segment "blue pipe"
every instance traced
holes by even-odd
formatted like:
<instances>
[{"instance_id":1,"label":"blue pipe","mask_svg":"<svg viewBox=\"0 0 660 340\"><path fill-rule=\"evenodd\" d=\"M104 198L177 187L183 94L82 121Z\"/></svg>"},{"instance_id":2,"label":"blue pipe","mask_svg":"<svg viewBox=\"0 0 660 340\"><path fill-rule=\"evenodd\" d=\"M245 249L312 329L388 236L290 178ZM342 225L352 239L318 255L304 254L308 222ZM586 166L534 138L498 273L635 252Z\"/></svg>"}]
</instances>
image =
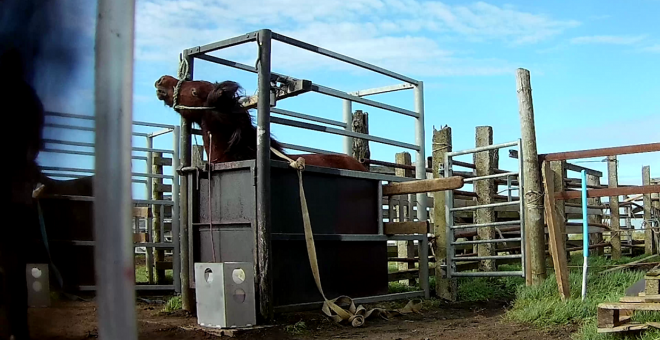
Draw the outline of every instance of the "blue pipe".
<instances>
[{"instance_id":1,"label":"blue pipe","mask_svg":"<svg viewBox=\"0 0 660 340\"><path fill-rule=\"evenodd\" d=\"M586 174L585 170L582 170L581 173L582 184L581 182L582 210L583 236L583 268L582 291L582 301L586 300L586 290L587 280L588 266L589 244L588 222L587 211L587 185Z\"/></svg>"}]
</instances>

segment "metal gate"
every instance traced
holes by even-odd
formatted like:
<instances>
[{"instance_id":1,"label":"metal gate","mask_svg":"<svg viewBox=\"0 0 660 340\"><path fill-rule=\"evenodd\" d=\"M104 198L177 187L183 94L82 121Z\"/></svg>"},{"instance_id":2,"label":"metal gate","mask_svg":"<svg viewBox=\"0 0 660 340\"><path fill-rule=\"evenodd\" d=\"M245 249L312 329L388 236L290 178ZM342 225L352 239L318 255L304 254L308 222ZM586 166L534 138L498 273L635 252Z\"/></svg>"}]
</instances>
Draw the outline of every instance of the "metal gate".
<instances>
[{"instance_id":1,"label":"metal gate","mask_svg":"<svg viewBox=\"0 0 660 340\"><path fill-rule=\"evenodd\" d=\"M526 269L525 262L526 257L525 248L524 201L521 194L519 200L512 200L511 191L517 189L512 187L512 181L513 177L518 177L518 192L523 185L521 139L517 141L494 145L485 146L467 150L446 153L444 161L445 166L444 177L452 177L453 158L457 156L517 146L518 155L518 171L512 172L504 172L490 175L465 178L464 183L472 183L482 180L489 180L499 178L506 178L507 184L507 201L480 205L467 205L463 207L454 207L454 192L450 190L445 191L446 200L445 205L447 229L447 259L446 268L447 278L460 277L525 276ZM455 223L455 213L463 211L474 211L481 209L502 207L517 206L519 210L519 219L511 221L465 224L459 225ZM482 256L458 257L455 252L455 245L496 244L505 242L521 242L520 254L513 254L494 256ZM491 239L456 241L456 232L487 227L513 226L517 224L520 228L520 237L505 238L499 233L500 238ZM523 269L519 271L494 271L490 272L476 271L457 271L456 263L460 261L506 260L519 259Z\"/></svg>"}]
</instances>

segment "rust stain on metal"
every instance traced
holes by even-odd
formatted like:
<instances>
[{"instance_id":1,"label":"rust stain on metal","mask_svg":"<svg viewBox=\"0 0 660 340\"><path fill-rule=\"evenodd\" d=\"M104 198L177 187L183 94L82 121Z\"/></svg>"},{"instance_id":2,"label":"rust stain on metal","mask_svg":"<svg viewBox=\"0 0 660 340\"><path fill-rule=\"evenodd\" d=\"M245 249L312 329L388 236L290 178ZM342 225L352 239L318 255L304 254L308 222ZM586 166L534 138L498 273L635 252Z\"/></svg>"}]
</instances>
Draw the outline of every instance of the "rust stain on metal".
<instances>
[{"instance_id":1,"label":"rust stain on metal","mask_svg":"<svg viewBox=\"0 0 660 340\"><path fill-rule=\"evenodd\" d=\"M641 144L606 148L582 150L576 151L541 154L539 156L539 161L556 161L578 159L596 157L603 157L628 154L643 153L660 151L660 143L650 143L646 144Z\"/></svg>"},{"instance_id":2,"label":"rust stain on metal","mask_svg":"<svg viewBox=\"0 0 660 340\"><path fill-rule=\"evenodd\" d=\"M614 196L643 194L656 193L660 193L660 185L649 185L647 186L637 186L613 188L587 190L587 197L590 198ZM555 198L559 200L566 200L570 199L581 198L581 191L574 191L555 192Z\"/></svg>"}]
</instances>

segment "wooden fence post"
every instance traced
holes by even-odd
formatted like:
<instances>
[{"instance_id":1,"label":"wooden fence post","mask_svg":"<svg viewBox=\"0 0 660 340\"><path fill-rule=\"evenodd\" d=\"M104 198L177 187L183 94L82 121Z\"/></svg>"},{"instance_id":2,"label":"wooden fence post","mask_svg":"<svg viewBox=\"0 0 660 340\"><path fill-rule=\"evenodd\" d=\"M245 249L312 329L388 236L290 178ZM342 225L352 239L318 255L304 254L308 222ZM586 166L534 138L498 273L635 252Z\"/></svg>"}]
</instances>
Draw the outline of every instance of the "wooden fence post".
<instances>
[{"instance_id":1,"label":"wooden fence post","mask_svg":"<svg viewBox=\"0 0 660 340\"><path fill-rule=\"evenodd\" d=\"M165 217L161 215L161 204L154 204L152 210L153 221L152 225L153 231L153 242L157 243L164 242L164 236L161 232L161 220ZM154 260L156 269L154 273L156 284L163 284L165 277L165 270L160 267L164 260L164 252L161 248L155 250ZM152 200L163 200L163 194L161 189L163 184L163 178L153 178L152 183ZM152 174L163 175L163 167L157 160L162 159L164 153L160 152L154 152L152 157L153 161L152 165Z\"/></svg>"},{"instance_id":2,"label":"wooden fence post","mask_svg":"<svg viewBox=\"0 0 660 340\"><path fill-rule=\"evenodd\" d=\"M474 153L473 158L476 169L476 176L484 176L494 174L494 169L498 168L498 163L499 155L498 150L491 150ZM495 182L492 178L488 180L481 180L474 182L474 189L477 195L477 204L481 205L494 203L494 197L497 193ZM489 146L493 144L493 129L489 126L476 126L475 145L477 147ZM496 216L494 208L476 209L474 215L475 224L491 223L496 221ZM479 256L496 256L496 244L490 243L478 244L477 252ZM490 240L495 238L495 228L491 227L485 227L476 229L480 240ZM479 270L490 272L498 270L495 260L484 260L479 262Z\"/></svg>"},{"instance_id":3,"label":"wooden fence post","mask_svg":"<svg viewBox=\"0 0 660 340\"><path fill-rule=\"evenodd\" d=\"M433 192L434 202L433 210L434 220L434 226L433 230L435 238L433 244L435 256L436 297L451 301L455 301L457 296L457 281L454 279L449 279L443 278L443 274L441 268L441 264L446 264L447 252L447 230L445 206L445 192ZM433 178L443 177L440 174L440 168L444 166L444 158L446 153L452 151L452 136L450 127L445 127L439 130L433 130L432 146L433 170Z\"/></svg>"},{"instance_id":4,"label":"wooden fence post","mask_svg":"<svg viewBox=\"0 0 660 340\"><path fill-rule=\"evenodd\" d=\"M413 221L412 214L412 209L410 209L412 201L411 199L413 195L399 195L399 222L409 221ZM403 258L414 258L415 252L414 241L396 241L397 245L398 257ZM408 152L395 153L395 164L412 165L411 156L412 155ZM412 170L395 168L395 176L404 177L413 177ZM415 269L415 263L411 262L406 263L398 262L398 270ZM404 200L404 196L406 196L409 204L406 209L402 203ZM408 285L413 286L415 285L415 279L408 279L407 281ZM403 284L407 280L402 280Z\"/></svg>"},{"instance_id":5,"label":"wooden fence post","mask_svg":"<svg viewBox=\"0 0 660 340\"><path fill-rule=\"evenodd\" d=\"M353 115L352 126L352 131L365 134L369 134L368 121L368 113L357 109ZM369 143L367 140L359 138L353 138L353 157L359 161L370 158L370 154Z\"/></svg>"},{"instance_id":6,"label":"wooden fence post","mask_svg":"<svg viewBox=\"0 0 660 340\"><path fill-rule=\"evenodd\" d=\"M590 174L586 174L587 184L589 186L600 186L600 177ZM592 242L592 244L599 244L603 242L603 232L599 233L594 233L590 235L590 239ZM588 215L588 223L596 223L601 224L603 221L602 216L594 215ZM594 206L601 205L601 198L587 198L587 205ZM599 247L592 251L593 254L599 256L604 256L604 247ZM602 215L602 209L601 212Z\"/></svg>"},{"instance_id":7,"label":"wooden fence post","mask_svg":"<svg viewBox=\"0 0 660 340\"><path fill-rule=\"evenodd\" d=\"M554 186L554 192L562 192L566 190L565 180L567 177L566 161L549 161L550 168L553 174ZM565 200L555 200L556 222L561 234L561 239L563 240L564 248L565 250L567 247L568 236L566 233L566 225L567 221L565 205ZM567 258L570 258L570 252L567 252Z\"/></svg>"},{"instance_id":8,"label":"wooden fence post","mask_svg":"<svg viewBox=\"0 0 660 340\"><path fill-rule=\"evenodd\" d=\"M610 196L609 199L610 212L611 244L611 255L614 260L620 259L622 254L620 229L620 219L619 196ZM617 156L608 156L608 188L618 188L618 163Z\"/></svg>"},{"instance_id":9,"label":"wooden fence post","mask_svg":"<svg viewBox=\"0 0 660 340\"><path fill-rule=\"evenodd\" d=\"M203 159L204 152L204 146L202 145L194 145L192 148L192 156L191 158L192 166L196 167L200 167L203 168L205 163Z\"/></svg>"},{"instance_id":10,"label":"wooden fence post","mask_svg":"<svg viewBox=\"0 0 660 340\"><path fill-rule=\"evenodd\" d=\"M653 229L645 229L645 254L650 255L655 254L656 250L656 245L654 241L653 233ZM648 222L651 218L651 194L643 194L643 217L645 222L650 223ZM650 166L644 166L642 169L642 184L646 186L650 185L651 179L650 170Z\"/></svg>"},{"instance_id":11,"label":"wooden fence post","mask_svg":"<svg viewBox=\"0 0 660 340\"><path fill-rule=\"evenodd\" d=\"M518 68L516 80L521 128L523 166L524 186L522 190L520 199L525 199L525 217L527 253L530 260L526 280L527 285L537 284L546 279L545 237L543 215L544 215L543 196L541 189L541 177L535 133L533 104L530 75L529 70Z\"/></svg>"}]
</instances>

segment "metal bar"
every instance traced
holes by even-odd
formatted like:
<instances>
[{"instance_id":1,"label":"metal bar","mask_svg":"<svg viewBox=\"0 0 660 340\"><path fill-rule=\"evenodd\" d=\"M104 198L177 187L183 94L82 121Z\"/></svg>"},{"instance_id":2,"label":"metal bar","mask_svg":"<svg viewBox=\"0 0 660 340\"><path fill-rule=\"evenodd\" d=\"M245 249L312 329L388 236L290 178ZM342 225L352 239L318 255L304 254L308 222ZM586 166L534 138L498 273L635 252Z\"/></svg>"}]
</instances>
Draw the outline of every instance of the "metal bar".
<instances>
[{"instance_id":1,"label":"metal bar","mask_svg":"<svg viewBox=\"0 0 660 340\"><path fill-rule=\"evenodd\" d=\"M428 238L424 237L418 244L419 250L418 249L420 259L419 264L419 274L420 286L424 292L424 295L426 299L430 298L430 294L429 269L429 258L428 254L429 250Z\"/></svg>"},{"instance_id":2,"label":"metal bar","mask_svg":"<svg viewBox=\"0 0 660 340\"><path fill-rule=\"evenodd\" d=\"M588 198L592 198L613 196L626 195L647 194L660 192L660 185L649 185L645 186L637 186L623 187L599 189L594 189L586 190L586 194ZM581 191L565 191L561 192L555 192L555 198L559 200L567 200L581 197L582 193Z\"/></svg>"},{"instance_id":3,"label":"metal bar","mask_svg":"<svg viewBox=\"0 0 660 340\"><path fill-rule=\"evenodd\" d=\"M53 167L49 167L45 166L40 168L43 170L52 171L64 171L84 173L90 173L94 174L96 171L93 169L81 169L75 168ZM174 177L170 175L151 174L137 173L133 173L130 175L137 177L158 178L162 178L171 179Z\"/></svg>"},{"instance_id":4,"label":"metal bar","mask_svg":"<svg viewBox=\"0 0 660 340\"><path fill-rule=\"evenodd\" d=\"M352 101L344 99L343 102L343 119L345 124L344 129L348 132L352 132L352 121L353 117L352 106ZM352 137L344 136L344 154L352 156L353 152L353 141Z\"/></svg>"},{"instance_id":5,"label":"metal bar","mask_svg":"<svg viewBox=\"0 0 660 340\"><path fill-rule=\"evenodd\" d=\"M98 334L100 339L121 339L130 340L137 339L137 326L135 304L135 284L133 276L125 274L134 271L134 250L132 246L131 148L132 116L135 0L98 0L97 15L95 55L95 124L98 128L95 134L96 148L94 186L95 201L105 209L94 209L94 227L97 244L94 248L96 279L98 286L97 292Z\"/></svg>"},{"instance_id":6,"label":"metal bar","mask_svg":"<svg viewBox=\"0 0 660 340\"><path fill-rule=\"evenodd\" d=\"M165 128L167 129L164 129L150 133L149 132L148 136L154 138L152 137L157 137L163 135L164 135L173 131L175 130L170 128L169 128Z\"/></svg>"},{"instance_id":7,"label":"metal bar","mask_svg":"<svg viewBox=\"0 0 660 340\"><path fill-rule=\"evenodd\" d=\"M594 149L565 152L543 154L539 154L539 161L554 161L578 159L586 158L601 157L630 154L654 152L660 151L660 143L649 143L647 144L642 144L605 148Z\"/></svg>"},{"instance_id":8,"label":"metal bar","mask_svg":"<svg viewBox=\"0 0 660 340\"><path fill-rule=\"evenodd\" d=\"M414 106L418 116L417 117L415 127L415 141L418 148L416 154L416 172L415 177L418 179L427 179L426 168L425 143L424 110L424 99L423 95L424 91L423 82L420 80L414 88ZM417 217L419 221L425 221L428 219L427 204L427 193L417 193Z\"/></svg>"},{"instance_id":9,"label":"metal bar","mask_svg":"<svg viewBox=\"0 0 660 340\"><path fill-rule=\"evenodd\" d=\"M71 125L61 124L50 123L46 123L45 122L44 127L56 128L61 129L66 129L84 131L94 132L96 128L90 127L84 127ZM144 133L132 132L132 136L146 137L150 136L148 135L150 134Z\"/></svg>"},{"instance_id":10,"label":"metal bar","mask_svg":"<svg viewBox=\"0 0 660 340\"><path fill-rule=\"evenodd\" d=\"M72 150L56 149L46 148L42 150L41 151L41 152L54 153L71 154L78 155L91 156L95 156L95 152L80 151ZM147 157L141 156L132 156L133 161L134 160L141 160L148 161Z\"/></svg>"},{"instance_id":11,"label":"metal bar","mask_svg":"<svg viewBox=\"0 0 660 340\"><path fill-rule=\"evenodd\" d=\"M173 131L173 151L172 166L174 177L172 181L172 200L174 204L172 208L172 242L174 243L173 260L173 285L174 283L176 293L181 293L182 286L181 282L180 241L180 201L179 197L180 191L180 186L179 182L180 178L176 170L179 166L179 155L180 127L175 127Z\"/></svg>"},{"instance_id":12,"label":"metal bar","mask_svg":"<svg viewBox=\"0 0 660 340\"><path fill-rule=\"evenodd\" d=\"M401 182L412 181L417 179L376 173L359 171L330 168L307 165L304 172L311 172L335 175L345 177L359 178L364 179L371 179L383 181ZM271 163L271 167L285 168L290 169L290 166L285 162L273 160Z\"/></svg>"},{"instance_id":13,"label":"metal bar","mask_svg":"<svg viewBox=\"0 0 660 340\"><path fill-rule=\"evenodd\" d=\"M458 277L493 277L524 276L524 271L496 271L494 272L459 272L453 273L453 276Z\"/></svg>"},{"instance_id":14,"label":"metal bar","mask_svg":"<svg viewBox=\"0 0 660 340\"><path fill-rule=\"evenodd\" d=\"M336 152L319 149L303 146L293 144L281 143L279 144L281 144L283 148L288 149L302 151L321 154L340 154Z\"/></svg>"},{"instance_id":15,"label":"metal bar","mask_svg":"<svg viewBox=\"0 0 660 340\"><path fill-rule=\"evenodd\" d=\"M512 200L512 183L511 176L507 176L506 181L507 179L507 201L511 202ZM520 174L520 171L519 172Z\"/></svg>"},{"instance_id":16,"label":"metal bar","mask_svg":"<svg viewBox=\"0 0 660 340\"><path fill-rule=\"evenodd\" d=\"M71 141L52 139L44 139L44 143L55 144L75 146L85 147L89 147L94 148L96 143L81 142ZM136 147L132 147L130 151L147 152L159 152L172 154L172 150L160 149L156 149Z\"/></svg>"},{"instance_id":17,"label":"metal bar","mask_svg":"<svg viewBox=\"0 0 660 340\"><path fill-rule=\"evenodd\" d=\"M255 41L259 32L255 31L250 33L216 42L204 45L191 48L183 51L190 56L195 57L200 54L211 52L225 48L240 45L248 42Z\"/></svg>"},{"instance_id":18,"label":"metal bar","mask_svg":"<svg viewBox=\"0 0 660 340\"><path fill-rule=\"evenodd\" d=\"M308 120L322 123L341 127L343 128L350 127L350 123L348 124L341 122L333 120L317 117L296 112L275 108L271 108L271 113L274 113Z\"/></svg>"},{"instance_id":19,"label":"metal bar","mask_svg":"<svg viewBox=\"0 0 660 340\"><path fill-rule=\"evenodd\" d=\"M603 173L599 171L591 169L585 167L570 163L566 162L565 165L565 169L577 172L581 172L583 169L588 174L593 175L597 177L603 177Z\"/></svg>"},{"instance_id":20,"label":"metal bar","mask_svg":"<svg viewBox=\"0 0 660 340\"><path fill-rule=\"evenodd\" d=\"M511 202L501 202L488 204L471 206L462 207L456 208L452 208L452 212L459 211L465 211L486 208L505 206L518 205L521 203L517 201L513 201Z\"/></svg>"},{"instance_id":21,"label":"metal bar","mask_svg":"<svg viewBox=\"0 0 660 340\"><path fill-rule=\"evenodd\" d=\"M272 321L273 313L272 308L273 302L271 248L271 233L270 229L271 221L271 193L270 130L270 123L274 119L270 117L270 89L271 67L271 47L272 31L264 29L257 34L257 43L259 47L258 90L257 145L256 169L257 175L257 220L256 237L258 256L258 266L259 308L261 317L265 320Z\"/></svg>"},{"instance_id":22,"label":"metal bar","mask_svg":"<svg viewBox=\"0 0 660 340\"><path fill-rule=\"evenodd\" d=\"M351 95L362 97L366 96L386 93L403 90L412 89L416 86L412 85L414 84L405 83L399 84L386 86L382 87L356 91L348 93Z\"/></svg>"},{"instance_id":23,"label":"metal bar","mask_svg":"<svg viewBox=\"0 0 660 340\"><path fill-rule=\"evenodd\" d=\"M137 290L152 291L161 290L174 290L174 286L172 285L151 285L137 284L134 286L136 291ZM78 291L93 291L97 290L96 286L90 285L85 285L83 286L78 286Z\"/></svg>"},{"instance_id":24,"label":"metal bar","mask_svg":"<svg viewBox=\"0 0 660 340\"><path fill-rule=\"evenodd\" d=\"M418 114L415 112L379 102L355 96L353 96L341 91L327 87L315 84L312 84L311 89L312 91L335 97L359 103L394 112L413 117L418 119Z\"/></svg>"},{"instance_id":25,"label":"metal bar","mask_svg":"<svg viewBox=\"0 0 660 340\"><path fill-rule=\"evenodd\" d=\"M452 259L459 261L463 260L468 261L494 260L511 259L515 259L522 258L521 254L513 254L511 255L489 256L484 256L454 257L454 255L452 255Z\"/></svg>"},{"instance_id":26,"label":"metal bar","mask_svg":"<svg viewBox=\"0 0 660 340\"><path fill-rule=\"evenodd\" d=\"M518 176L519 206L520 227L521 239L521 247L520 249L522 257L521 264L521 268L523 273L523 277L527 277L527 270L531 270L529 269L526 263L526 257L530 255L526 251L526 235L525 200L523 196L522 190L524 183L523 159L522 138L519 138L518 141L517 149L519 157L518 158L518 172L521 174Z\"/></svg>"},{"instance_id":27,"label":"metal bar","mask_svg":"<svg viewBox=\"0 0 660 340\"><path fill-rule=\"evenodd\" d=\"M382 182L379 182L377 186L377 211L380 212L382 211L382 203L383 199L382 186ZM380 235L384 235L384 229L383 216L382 212L377 214L378 224L378 234Z\"/></svg>"},{"instance_id":28,"label":"metal bar","mask_svg":"<svg viewBox=\"0 0 660 340\"><path fill-rule=\"evenodd\" d=\"M380 241L395 240L394 236L388 237L387 235L371 234L314 234L314 241L339 241L352 242L375 241ZM301 233L272 233L272 239L280 241L291 241L304 240L305 235ZM420 235L397 235L396 240L407 240L411 239L415 240L420 239Z\"/></svg>"},{"instance_id":29,"label":"metal bar","mask_svg":"<svg viewBox=\"0 0 660 340\"><path fill-rule=\"evenodd\" d=\"M303 122L277 117L271 117L271 123L273 123L290 126L306 129L340 135L344 136L348 136L370 140L376 142L397 146L414 150L419 150L419 146L380 137L373 136L366 134L349 131ZM424 168L424 174L425 172L425 166Z\"/></svg>"},{"instance_id":30,"label":"metal bar","mask_svg":"<svg viewBox=\"0 0 660 340\"><path fill-rule=\"evenodd\" d=\"M519 225L521 222L521 220L515 220L511 221L506 221L492 222L477 224L471 224L461 225L450 227L453 229L465 229L470 228L491 227L502 226L515 225ZM517 201L516 204L518 203Z\"/></svg>"},{"instance_id":31,"label":"metal bar","mask_svg":"<svg viewBox=\"0 0 660 340\"><path fill-rule=\"evenodd\" d=\"M154 248L148 246L145 250L145 260L147 267L148 283L153 284L154 282L154 266L155 262L154 255ZM153 216L147 217L147 225L148 237L147 241L152 242L154 237L153 228ZM153 200L153 178L149 177L147 179L147 200ZM147 168L147 174L151 175L153 171L153 152L147 152L148 157ZM153 137L147 137L147 148L153 148ZM150 208L152 212L155 206L149 204L149 208Z\"/></svg>"},{"instance_id":32,"label":"metal bar","mask_svg":"<svg viewBox=\"0 0 660 340\"><path fill-rule=\"evenodd\" d=\"M311 44L300 41L274 32L272 38L287 44L336 59L360 67L397 79L412 84L417 85L418 81L406 76L393 72L371 64L366 63L350 57L315 46Z\"/></svg>"},{"instance_id":33,"label":"metal bar","mask_svg":"<svg viewBox=\"0 0 660 340\"><path fill-rule=\"evenodd\" d=\"M520 174L517 172L508 172L506 173L495 174L483 176L477 176L469 178L464 178L464 182L468 183L469 182L474 182L479 180L483 180L503 177L516 176Z\"/></svg>"},{"instance_id":34,"label":"metal bar","mask_svg":"<svg viewBox=\"0 0 660 340\"><path fill-rule=\"evenodd\" d=\"M195 58L227 66L254 73L258 73L255 67L232 61L225 59L212 56L205 54L199 54L194 56Z\"/></svg>"},{"instance_id":35,"label":"metal bar","mask_svg":"<svg viewBox=\"0 0 660 340\"><path fill-rule=\"evenodd\" d=\"M496 144L470 149L454 152L447 153L452 157L479 152L504 148L518 145L517 141L513 142L510 142L506 143Z\"/></svg>"},{"instance_id":36,"label":"metal bar","mask_svg":"<svg viewBox=\"0 0 660 340\"><path fill-rule=\"evenodd\" d=\"M498 243L519 242L521 241L521 238L510 238L508 239L490 239L467 241L456 241L451 244L453 245L476 244Z\"/></svg>"},{"instance_id":37,"label":"metal bar","mask_svg":"<svg viewBox=\"0 0 660 340\"><path fill-rule=\"evenodd\" d=\"M365 297L358 297L352 300L357 304L375 303L378 302L400 300L422 297L425 295L424 291L414 291L412 292L396 293ZM277 313L294 312L308 310L317 310L323 306L323 301L316 302L277 306L274 308Z\"/></svg>"},{"instance_id":38,"label":"metal bar","mask_svg":"<svg viewBox=\"0 0 660 340\"><path fill-rule=\"evenodd\" d=\"M446 266L446 275L447 279L451 279L452 275L455 270L455 266L452 259L455 252L453 242L455 242L454 235L452 228L454 225L454 215L453 211L454 201L454 195L453 190L445 190L445 214L447 247ZM445 167L444 176L446 178L453 175L452 163L450 153L445 153L444 160ZM437 273L436 276L440 276Z\"/></svg>"},{"instance_id":39,"label":"metal bar","mask_svg":"<svg viewBox=\"0 0 660 340\"><path fill-rule=\"evenodd\" d=\"M94 116L65 113L56 112L52 111L46 111L43 113L47 116L66 118L74 118L88 120L94 121ZM147 122L139 121L132 121L133 125L145 126L149 127L168 128L172 129L176 126L172 125L164 124Z\"/></svg>"},{"instance_id":40,"label":"metal bar","mask_svg":"<svg viewBox=\"0 0 660 340\"><path fill-rule=\"evenodd\" d=\"M192 249L190 239L191 232L189 227L192 221L190 211L192 211L192 182L190 179L193 175L184 175L180 177L180 196L179 213L180 227L179 231L180 235L180 265L181 289L182 309L188 311L193 311L194 305L192 293L190 287L193 280L189 279L195 276L191 269L192 261ZM178 140L180 140L179 163L181 167L189 167L191 163L192 150L191 146L192 142L192 122L182 117L180 122L180 135ZM180 56L181 60L185 59L188 64L188 73L179 76L187 80L193 80L194 66L194 58L189 56L185 51ZM179 169L173 168L176 172Z\"/></svg>"}]
</instances>

